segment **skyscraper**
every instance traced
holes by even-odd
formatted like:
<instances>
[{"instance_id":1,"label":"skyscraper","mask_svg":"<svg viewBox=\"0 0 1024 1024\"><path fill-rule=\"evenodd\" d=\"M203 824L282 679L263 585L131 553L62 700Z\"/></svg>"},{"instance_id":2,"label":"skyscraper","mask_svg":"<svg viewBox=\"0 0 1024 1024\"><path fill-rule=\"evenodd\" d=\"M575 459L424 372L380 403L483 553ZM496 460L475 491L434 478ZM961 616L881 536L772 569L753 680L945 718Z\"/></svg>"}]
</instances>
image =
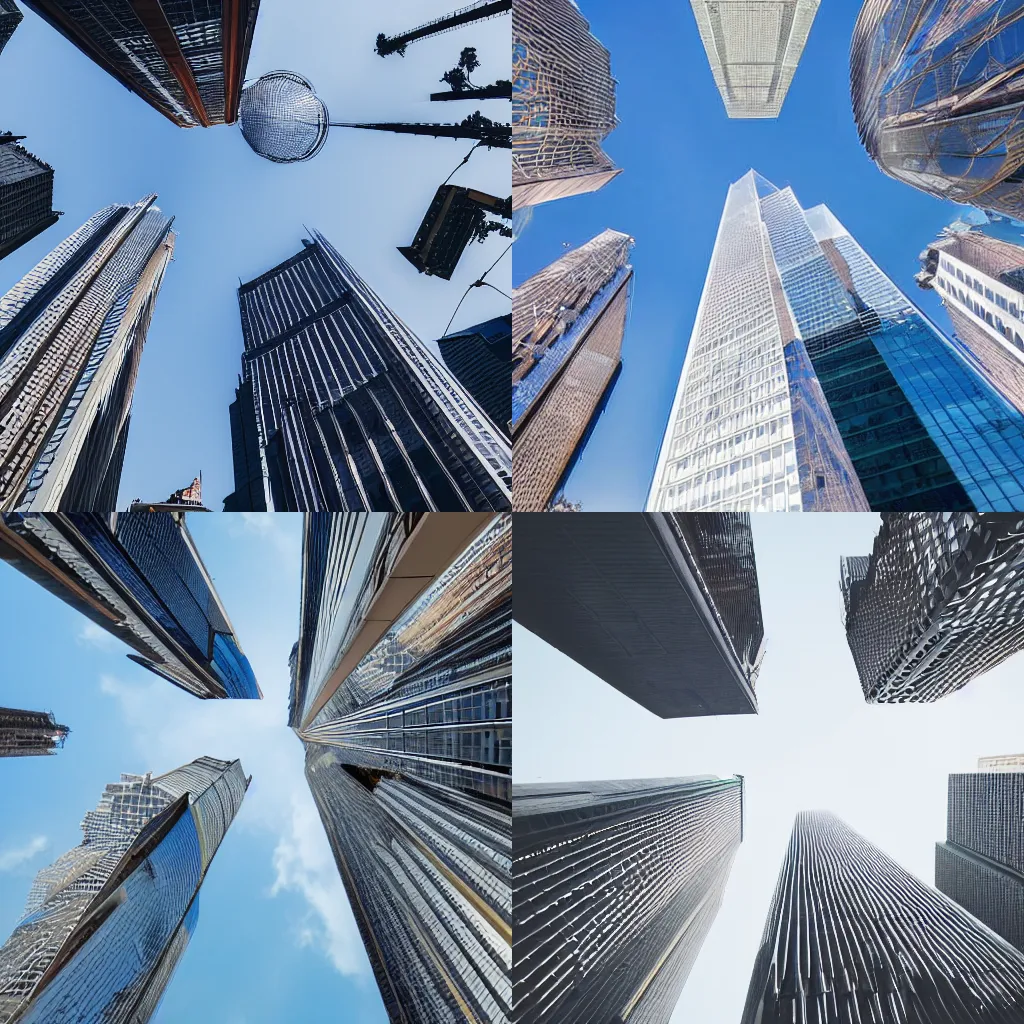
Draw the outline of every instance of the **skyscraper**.
<instances>
[{"instance_id":1,"label":"skyscraper","mask_svg":"<svg viewBox=\"0 0 1024 1024\"><path fill-rule=\"evenodd\" d=\"M935 886L1018 949L1024 952L1024 845L1021 841L1021 822L1024 815L1024 768L1023 764L1014 771L984 772L957 774L949 776L947 840L936 845Z\"/></svg>"},{"instance_id":2,"label":"skyscraper","mask_svg":"<svg viewBox=\"0 0 1024 1024\"><path fill-rule=\"evenodd\" d=\"M306 517L300 639L291 656L292 686L289 721L306 746L306 774L392 1024L459 1024L466 1020L504 1022L511 1016L511 631L511 516L352 513L339 515L311 514Z\"/></svg>"},{"instance_id":3,"label":"skyscraper","mask_svg":"<svg viewBox=\"0 0 1024 1024\"><path fill-rule=\"evenodd\" d=\"M53 210L53 188L54 172L52 168L18 144L21 138L9 133L0 133L0 259L8 255L43 231L57 222L61 214ZM0 4L0 50L2 46L3 8Z\"/></svg>"},{"instance_id":4,"label":"skyscraper","mask_svg":"<svg viewBox=\"0 0 1024 1024\"><path fill-rule=\"evenodd\" d=\"M612 77L609 52L595 39L574 0L517 0L513 21L512 79L513 89L513 210L598 190L621 172L601 148L604 140L618 124L615 114L615 81Z\"/></svg>"},{"instance_id":5,"label":"skyscraper","mask_svg":"<svg viewBox=\"0 0 1024 1024\"><path fill-rule=\"evenodd\" d=\"M0 53L12 37L16 29L23 19L23 15L14 0L0 0Z\"/></svg>"},{"instance_id":6,"label":"skyscraper","mask_svg":"<svg viewBox=\"0 0 1024 1024\"><path fill-rule=\"evenodd\" d=\"M7 515L0 522L0 557L37 582L133 649L129 658L195 696L206 698L260 698L260 691L248 661L239 646L227 614L186 525L183 512L134 512L115 514Z\"/></svg>"},{"instance_id":7,"label":"skyscraper","mask_svg":"<svg viewBox=\"0 0 1024 1024\"><path fill-rule=\"evenodd\" d=\"M511 416L511 400L510 396L512 315L508 314L447 335L438 341L439 350L447 367L499 429L508 433Z\"/></svg>"},{"instance_id":8,"label":"skyscraper","mask_svg":"<svg viewBox=\"0 0 1024 1024\"><path fill-rule=\"evenodd\" d=\"M661 718L757 713L754 686L760 665L764 637L755 556L748 516L738 514L592 513L575 516L516 516L518 552L515 615L516 621Z\"/></svg>"},{"instance_id":9,"label":"skyscraper","mask_svg":"<svg viewBox=\"0 0 1024 1024\"><path fill-rule=\"evenodd\" d=\"M581 452L621 368L621 351L631 299L633 270L628 259L634 240L621 232L606 230L584 245L568 252L513 291L512 358L512 422L514 478L513 500L515 511L545 511Z\"/></svg>"},{"instance_id":10,"label":"skyscraper","mask_svg":"<svg viewBox=\"0 0 1024 1024\"><path fill-rule=\"evenodd\" d=\"M778 117L806 43L820 0L691 0L702 42L707 53L714 78L730 118L774 118Z\"/></svg>"},{"instance_id":11,"label":"skyscraper","mask_svg":"<svg viewBox=\"0 0 1024 1024\"><path fill-rule=\"evenodd\" d=\"M202 127L235 122L260 0L149 0L125 3L114 0L91 0L87 5L75 0L24 0L27 5L114 78L180 127Z\"/></svg>"},{"instance_id":12,"label":"skyscraper","mask_svg":"<svg viewBox=\"0 0 1024 1024\"><path fill-rule=\"evenodd\" d=\"M1024 158L1021 133L1024 102L1016 83L1024 62L1018 7L993 0L866 0L858 17L851 46L851 86L855 120L868 153L886 174L940 198L1018 216L1024 213L1024 180L1020 173Z\"/></svg>"},{"instance_id":13,"label":"skyscraper","mask_svg":"<svg viewBox=\"0 0 1024 1024\"><path fill-rule=\"evenodd\" d=\"M1024 518L1018 515L954 513L909 513L885 515L862 581L847 597L846 632L866 700L870 703L932 702L957 690L1024 647L1024 591L1019 578L1024 559Z\"/></svg>"},{"instance_id":14,"label":"skyscraper","mask_svg":"<svg viewBox=\"0 0 1024 1024\"><path fill-rule=\"evenodd\" d=\"M146 1024L152 1016L197 924L199 892L210 864L241 805L249 783L238 761L226 762L204 756L162 776L122 774L120 782L108 785L96 810L87 812L82 823L83 842L37 874L21 921L0 951L0 1023L45 1024L60 1021L103 1021L112 1024Z\"/></svg>"},{"instance_id":15,"label":"skyscraper","mask_svg":"<svg viewBox=\"0 0 1024 1024\"><path fill-rule=\"evenodd\" d=\"M1024 254L1024 248L976 230L947 230L943 236L931 244L921 257L923 269L916 277L922 288L936 290L952 322L954 339L991 384L1019 410L1024 410Z\"/></svg>"},{"instance_id":16,"label":"skyscraper","mask_svg":"<svg viewBox=\"0 0 1024 1024\"><path fill-rule=\"evenodd\" d=\"M825 206L802 210L791 188L780 190L753 171L731 187L648 502L649 510L847 510L869 508L879 511L931 509L1007 511L1024 507L1024 419L892 283Z\"/></svg>"},{"instance_id":17,"label":"skyscraper","mask_svg":"<svg viewBox=\"0 0 1024 1024\"><path fill-rule=\"evenodd\" d=\"M47 755L53 754L57 748L61 748L69 731L67 727L56 723L53 713L37 712L0 708L0 757Z\"/></svg>"},{"instance_id":18,"label":"skyscraper","mask_svg":"<svg viewBox=\"0 0 1024 1024\"><path fill-rule=\"evenodd\" d=\"M743 833L743 781L739 778L723 780L707 777L513 786L514 969L513 980L516 1024L593 1024L597 1021L667 1024L703 942L716 917Z\"/></svg>"},{"instance_id":19,"label":"skyscraper","mask_svg":"<svg viewBox=\"0 0 1024 1024\"><path fill-rule=\"evenodd\" d=\"M1024 754L1017 755L1001 755L979 758L978 767L979 772L1015 772L1024 771Z\"/></svg>"},{"instance_id":20,"label":"skyscraper","mask_svg":"<svg viewBox=\"0 0 1024 1024\"><path fill-rule=\"evenodd\" d=\"M132 399L142 353L160 285L175 247L170 218L153 205L156 196L149 196L132 206L109 206L94 215L0 299L0 511L16 512L70 510L107 513L115 509L129 428Z\"/></svg>"},{"instance_id":21,"label":"skyscraper","mask_svg":"<svg viewBox=\"0 0 1024 1024\"><path fill-rule=\"evenodd\" d=\"M512 464L507 444L472 398L322 236L317 232L298 254L238 289L244 342L243 374L231 412L236 490L225 500L225 511L349 511L497 510L510 506Z\"/></svg>"},{"instance_id":22,"label":"skyscraper","mask_svg":"<svg viewBox=\"0 0 1024 1024\"><path fill-rule=\"evenodd\" d=\"M949 899L913 876L834 816L820 811L798 814L753 971L741 1024L790 1024L793 1020L832 1024L871 1020L875 1024L1012 1024L1024 1015L1024 956Z\"/></svg>"}]
</instances>

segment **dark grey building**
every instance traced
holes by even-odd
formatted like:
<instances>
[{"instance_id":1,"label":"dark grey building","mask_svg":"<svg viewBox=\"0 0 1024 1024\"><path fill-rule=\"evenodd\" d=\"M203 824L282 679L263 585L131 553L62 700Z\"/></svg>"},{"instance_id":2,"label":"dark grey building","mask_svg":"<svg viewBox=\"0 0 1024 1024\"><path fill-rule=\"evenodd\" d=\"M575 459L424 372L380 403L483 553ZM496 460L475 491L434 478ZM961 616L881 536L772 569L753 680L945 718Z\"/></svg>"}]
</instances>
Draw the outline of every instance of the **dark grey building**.
<instances>
[{"instance_id":1,"label":"dark grey building","mask_svg":"<svg viewBox=\"0 0 1024 1024\"><path fill-rule=\"evenodd\" d=\"M920 513L886 513L866 568L859 562L854 586L842 583L846 605L846 632L866 700L870 703L930 702L945 697L1024 647L1024 587L1020 571L1024 562L1024 515L989 513Z\"/></svg>"},{"instance_id":2,"label":"dark grey building","mask_svg":"<svg viewBox=\"0 0 1024 1024\"><path fill-rule=\"evenodd\" d=\"M511 418L511 347L512 319L511 314L492 319L446 336L437 342L445 364L497 427L508 436Z\"/></svg>"},{"instance_id":3,"label":"dark grey building","mask_svg":"<svg viewBox=\"0 0 1024 1024\"><path fill-rule=\"evenodd\" d=\"M55 753L57 749L62 747L69 731L67 727L56 723L53 713L27 711L15 709L0 708L0 757L48 755Z\"/></svg>"},{"instance_id":4,"label":"dark grey building","mask_svg":"<svg viewBox=\"0 0 1024 1024\"><path fill-rule=\"evenodd\" d=\"M61 214L53 210L54 169L18 144L20 138L9 133L0 133L0 260L58 221ZM0 5L0 50L3 42L3 9Z\"/></svg>"},{"instance_id":5,"label":"dark grey building","mask_svg":"<svg viewBox=\"0 0 1024 1024\"><path fill-rule=\"evenodd\" d=\"M516 1024L622 1024L626 1021L648 1024L668 1024L687 978L718 911L743 832L743 779L689 778L513 786L514 999Z\"/></svg>"},{"instance_id":6,"label":"dark grey building","mask_svg":"<svg viewBox=\"0 0 1024 1024\"><path fill-rule=\"evenodd\" d=\"M1017 1024L1024 1019L1024 956L947 897L916 878L830 813L806 811L797 817L755 964L741 1024L850 1024Z\"/></svg>"},{"instance_id":7,"label":"dark grey building","mask_svg":"<svg viewBox=\"0 0 1024 1024\"><path fill-rule=\"evenodd\" d=\"M320 234L297 254L238 290L244 342L243 375L231 413L236 490L224 501L226 511L490 511L511 506L511 455L507 443L470 396Z\"/></svg>"},{"instance_id":8,"label":"dark grey building","mask_svg":"<svg viewBox=\"0 0 1024 1024\"><path fill-rule=\"evenodd\" d=\"M1024 775L1023 769L1015 772L984 772L956 774L949 776L947 841L936 845L935 886L1020 950L1024 951Z\"/></svg>"},{"instance_id":9,"label":"dark grey building","mask_svg":"<svg viewBox=\"0 0 1024 1024\"><path fill-rule=\"evenodd\" d=\"M763 647L763 625L749 515L734 513L590 513L577 516L520 514L515 517L518 571L513 612L515 620L610 684L662 718L757 713L754 687Z\"/></svg>"},{"instance_id":10,"label":"dark grey building","mask_svg":"<svg viewBox=\"0 0 1024 1024\"><path fill-rule=\"evenodd\" d=\"M0 53L10 40L18 26L24 18L14 0L0 0Z\"/></svg>"}]
</instances>

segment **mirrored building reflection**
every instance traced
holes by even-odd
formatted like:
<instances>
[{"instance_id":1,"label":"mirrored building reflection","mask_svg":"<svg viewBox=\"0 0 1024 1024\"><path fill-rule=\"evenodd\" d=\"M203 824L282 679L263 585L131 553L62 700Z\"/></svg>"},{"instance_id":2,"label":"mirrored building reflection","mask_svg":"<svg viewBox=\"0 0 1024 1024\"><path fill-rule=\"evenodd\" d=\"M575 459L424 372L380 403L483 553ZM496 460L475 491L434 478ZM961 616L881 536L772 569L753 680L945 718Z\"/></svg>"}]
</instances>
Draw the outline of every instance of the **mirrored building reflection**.
<instances>
[{"instance_id":1,"label":"mirrored building reflection","mask_svg":"<svg viewBox=\"0 0 1024 1024\"><path fill-rule=\"evenodd\" d=\"M16 709L0 708L0 757L52 755L62 747L70 729L57 723L53 713L27 711Z\"/></svg>"}]
</instances>

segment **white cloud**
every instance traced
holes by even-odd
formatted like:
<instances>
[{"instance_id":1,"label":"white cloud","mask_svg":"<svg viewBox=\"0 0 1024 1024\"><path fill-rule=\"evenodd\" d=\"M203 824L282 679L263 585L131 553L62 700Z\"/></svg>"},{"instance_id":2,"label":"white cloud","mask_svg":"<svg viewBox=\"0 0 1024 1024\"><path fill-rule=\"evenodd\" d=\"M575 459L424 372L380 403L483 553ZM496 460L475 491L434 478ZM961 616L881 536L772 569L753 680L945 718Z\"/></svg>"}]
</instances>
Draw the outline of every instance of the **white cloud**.
<instances>
[{"instance_id":1,"label":"white cloud","mask_svg":"<svg viewBox=\"0 0 1024 1024\"><path fill-rule=\"evenodd\" d=\"M0 851L0 872L6 872L11 871L32 859L48 847L49 842L47 838L42 836L36 836L20 847L13 848Z\"/></svg>"},{"instance_id":2,"label":"white cloud","mask_svg":"<svg viewBox=\"0 0 1024 1024\"><path fill-rule=\"evenodd\" d=\"M120 645L120 641L96 623L88 619L83 619L82 624L77 634L77 639L79 643L107 651L116 650Z\"/></svg>"},{"instance_id":3,"label":"white cloud","mask_svg":"<svg viewBox=\"0 0 1024 1024\"><path fill-rule=\"evenodd\" d=\"M260 513L244 512L222 514L228 521L228 533L231 538L257 537L271 546L292 565L298 565L301 557L301 535L295 533L292 523L281 522L284 517L293 518L299 513Z\"/></svg>"}]
</instances>

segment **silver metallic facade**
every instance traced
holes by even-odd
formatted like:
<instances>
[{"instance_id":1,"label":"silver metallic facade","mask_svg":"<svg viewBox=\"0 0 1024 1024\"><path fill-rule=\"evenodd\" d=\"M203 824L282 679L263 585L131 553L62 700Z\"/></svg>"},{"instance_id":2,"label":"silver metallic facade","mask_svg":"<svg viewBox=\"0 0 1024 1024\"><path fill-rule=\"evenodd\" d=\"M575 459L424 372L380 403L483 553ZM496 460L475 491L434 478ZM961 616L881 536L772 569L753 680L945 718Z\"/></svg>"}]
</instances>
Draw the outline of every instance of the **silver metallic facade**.
<instances>
[{"instance_id":1,"label":"silver metallic facade","mask_svg":"<svg viewBox=\"0 0 1024 1024\"><path fill-rule=\"evenodd\" d=\"M741 779L689 778L513 786L514 970L515 1024L593 1024L598 1021L637 1024L668 1024L689 973L718 912L736 853L743 838L743 783Z\"/></svg>"}]
</instances>

